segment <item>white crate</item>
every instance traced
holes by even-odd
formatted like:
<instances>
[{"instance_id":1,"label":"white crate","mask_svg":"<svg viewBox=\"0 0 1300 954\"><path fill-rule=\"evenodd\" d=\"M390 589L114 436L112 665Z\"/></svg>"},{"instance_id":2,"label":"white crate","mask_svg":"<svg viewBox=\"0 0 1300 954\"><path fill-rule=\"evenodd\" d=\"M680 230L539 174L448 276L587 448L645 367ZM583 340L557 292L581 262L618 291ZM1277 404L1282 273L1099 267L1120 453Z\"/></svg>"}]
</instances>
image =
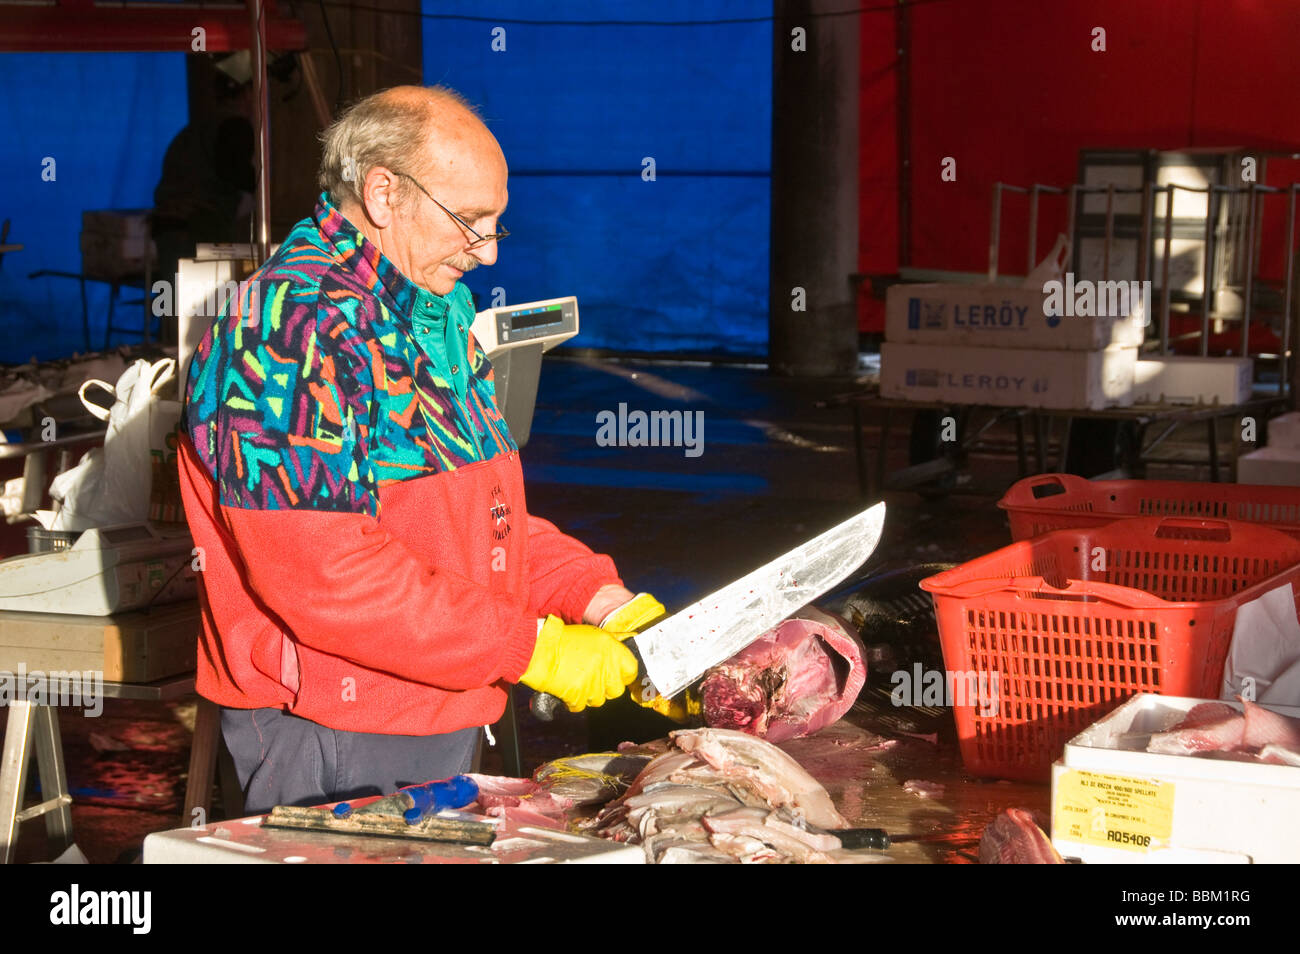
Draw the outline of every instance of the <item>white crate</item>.
<instances>
[{"instance_id":1,"label":"white crate","mask_svg":"<svg viewBox=\"0 0 1300 954\"><path fill-rule=\"evenodd\" d=\"M886 342L882 347L880 390L882 397L924 401L943 401L1000 406L1025 406L1059 409L1096 409L1131 405L1133 376L1137 358L1137 348L1113 348L1100 351L1086 351L934 346Z\"/></svg>"},{"instance_id":2,"label":"white crate","mask_svg":"<svg viewBox=\"0 0 1300 954\"><path fill-rule=\"evenodd\" d=\"M1272 441L1272 433L1270 429L1270 444L1266 447L1241 455L1237 463L1237 482L1241 484L1259 484L1279 486L1300 486L1300 449L1273 446Z\"/></svg>"},{"instance_id":3,"label":"white crate","mask_svg":"<svg viewBox=\"0 0 1300 954\"><path fill-rule=\"evenodd\" d=\"M1140 693L1069 741L1052 771L1052 842L1063 857L1094 863L1300 863L1300 767L1145 752L1149 734L1172 726L1197 704L1214 701ZM1300 709L1268 705L1271 710L1296 718Z\"/></svg>"},{"instance_id":4,"label":"white crate","mask_svg":"<svg viewBox=\"0 0 1300 954\"><path fill-rule=\"evenodd\" d=\"M1268 447L1300 450L1300 412L1289 412L1270 419L1268 426Z\"/></svg>"},{"instance_id":5,"label":"white crate","mask_svg":"<svg viewBox=\"0 0 1300 954\"><path fill-rule=\"evenodd\" d=\"M1097 350L1112 346L1139 347L1145 335L1144 318L1140 309L1126 318L1049 316L1045 307L1046 295L1040 290L986 284L974 285L931 283L893 285L887 291L885 338L889 342L973 347L1084 350Z\"/></svg>"},{"instance_id":6,"label":"white crate","mask_svg":"<svg viewBox=\"0 0 1300 954\"><path fill-rule=\"evenodd\" d=\"M1134 397L1135 403L1206 404L1241 404L1251 399L1253 383L1253 359L1246 357L1165 356L1139 359L1135 370Z\"/></svg>"}]
</instances>

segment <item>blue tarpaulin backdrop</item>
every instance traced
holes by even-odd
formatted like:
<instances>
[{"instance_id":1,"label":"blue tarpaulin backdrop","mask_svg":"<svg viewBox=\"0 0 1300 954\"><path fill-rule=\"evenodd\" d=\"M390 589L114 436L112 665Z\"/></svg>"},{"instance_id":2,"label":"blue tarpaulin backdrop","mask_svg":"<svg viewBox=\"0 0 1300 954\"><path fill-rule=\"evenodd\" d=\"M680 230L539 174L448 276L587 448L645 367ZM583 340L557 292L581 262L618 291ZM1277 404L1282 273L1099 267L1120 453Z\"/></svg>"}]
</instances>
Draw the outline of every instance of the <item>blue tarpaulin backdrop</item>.
<instances>
[{"instance_id":1,"label":"blue tarpaulin backdrop","mask_svg":"<svg viewBox=\"0 0 1300 954\"><path fill-rule=\"evenodd\" d=\"M772 22L647 26L642 21L700 21L770 17L772 5L756 0L660 0L651 6L606 0L558 0L542 5L526 0L425 0L424 43L425 82L453 86L479 106L511 163L510 205L501 221L512 231L495 266L469 273L465 280L485 304L499 286L510 303L576 293L583 327L574 345L632 350L722 351L739 354L765 355L767 346ZM639 24L562 25L553 21L621 21ZM656 181L642 180L646 158L655 160Z\"/></svg>"},{"instance_id":2,"label":"blue tarpaulin backdrop","mask_svg":"<svg viewBox=\"0 0 1300 954\"><path fill-rule=\"evenodd\" d=\"M5 255L0 267L0 363L66 356L84 349L78 283L60 278L27 279L28 274L41 268L80 272L81 213L85 209L149 208L167 143L188 121L184 55L180 54L27 53L0 55L0 129L4 130L0 158L0 220L11 220L9 242L23 244L24 250ZM88 284L92 343L102 347L108 296L105 284ZM143 320L120 310L115 323L138 327ZM53 159L53 181L42 178ZM139 338L114 338L115 345Z\"/></svg>"},{"instance_id":3,"label":"blue tarpaulin backdrop","mask_svg":"<svg viewBox=\"0 0 1300 954\"><path fill-rule=\"evenodd\" d=\"M508 303L572 294L579 296L583 330L573 344L622 350L708 351L761 356L767 349L771 43L770 5L759 0L661 0L650 9L614 0L558 0L541 7L526 0L425 0L423 26L425 82L452 85L480 107L511 162L510 207L502 220L511 231L496 266L471 272L465 279L486 307L499 289ZM8 132L0 157L0 220L11 219L10 241L26 246L0 262L0 362L64 356L83 348L77 284L64 278L27 279L34 269L80 270L79 234L83 209L149 207L167 143L188 122L183 54L32 54L0 54L0 127ZM92 342L101 345L107 302L106 286L90 284ZM41 180L46 157L56 160L54 182ZM620 22L646 16L678 25ZM703 21L749 18L757 22L698 24ZM648 159L654 162L654 181L642 177Z\"/></svg>"}]
</instances>

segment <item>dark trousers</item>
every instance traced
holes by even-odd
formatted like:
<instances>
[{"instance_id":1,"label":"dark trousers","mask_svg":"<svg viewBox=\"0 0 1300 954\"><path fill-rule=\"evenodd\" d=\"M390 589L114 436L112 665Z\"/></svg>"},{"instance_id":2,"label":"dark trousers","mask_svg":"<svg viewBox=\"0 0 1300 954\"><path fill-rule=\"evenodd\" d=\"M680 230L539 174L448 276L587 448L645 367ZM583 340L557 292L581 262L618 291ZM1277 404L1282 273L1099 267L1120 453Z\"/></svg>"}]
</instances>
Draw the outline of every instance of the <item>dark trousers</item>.
<instances>
[{"instance_id":1,"label":"dark trousers","mask_svg":"<svg viewBox=\"0 0 1300 954\"><path fill-rule=\"evenodd\" d=\"M388 794L403 786L444 778L470 771L482 731L478 726L434 736L400 736L335 730L272 708L247 710L222 708L222 735L234 762L248 815L265 813L276 805L309 806L372 795Z\"/></svg>"}]
</instances>

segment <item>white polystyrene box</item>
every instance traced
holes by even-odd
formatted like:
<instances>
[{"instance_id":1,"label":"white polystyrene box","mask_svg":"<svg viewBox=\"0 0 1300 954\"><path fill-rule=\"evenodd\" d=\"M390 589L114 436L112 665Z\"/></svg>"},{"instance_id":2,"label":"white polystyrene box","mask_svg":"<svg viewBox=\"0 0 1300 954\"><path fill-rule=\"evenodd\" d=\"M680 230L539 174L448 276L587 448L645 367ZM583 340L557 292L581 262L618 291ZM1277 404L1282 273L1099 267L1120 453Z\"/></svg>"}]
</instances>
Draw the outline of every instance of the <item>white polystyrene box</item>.
<instances>
[{"instance_id":1,"label":"white polystyrene box","mask_svg":"<svg viewBox=\"0 0 1300 954\"><path fill-rule=\"evenodd\" d=\"M1289 412L1273 418L1268 422L1268 447L1300 450L1300 412Z\"/></svg>"},{"instance_id":2,"label":"white polystyrene box","mask_svg":"<svg viewBox=\"0 0 1300 954\"><path fill-rule=\"evenodd\" d=\"M1139 359L1135 370L1134 399L1136 403L1203 404L1241 404L1251 399L1253 383L1253 359L1246 357L1157 356Z\"/></svg>"},{"instance_id":3,"label":"white polystyrene box","mask_svg":"<svg viewBox=\"0 0 1300 954\"><path fill-rule=\"evenodd\" d=\"M1043 290L984 284L927 283L894 285L887 290L885 336L889 342L976 347L1081 350L1097 350L1112 346L1136 347L1141 345L1145 336L1144 309L1131 304L1125 317L1074 317L1048 314L1047 297Z\"/></svg>"},{"instance_id":4,"label":"white polystyrene box","mask_svg":"<svg viewBox=\"0 0 1300 954\"><path fill-rule=\"evenodd\" d=\"M1113 348L1097 351L1080 351L916 345L887 342L882 345L880 392L883 397L922 401L947 401L998 406L1025 406L1059 409L1100 409L1131 404L1133 376L1137 358L1137 348Z\"/></svg>"},{"instance_id":5,"label":"white polystyrene box","mask_svg":"<svg viewBox=\"0 0 1300 954\"><path fill-rule=\"evenodd\" d=\"M1237 482L1241 484L1257 484L1289 486L1300 486L1300 449L1274 446L1272 442L1272 432L1270 424L1270 445L1242 455L1237 460Z\"/></svg>"},{"instance_id":6,"label":"white polystyrene box","mask_svg":"<svg viewBox=\"0 0 1300 954\"><path fill-rule=\"evenodd\" d=\"M1063 857L1095 863L1300 863L1300 767L1145 752L1150 733L1170 728L1198 703L1219 701L1139 693L1069 741L1052 770L1052 842ZM1272 711L1300 718L1300 709L1268 705Z\"/></svg>"}]
</instances>

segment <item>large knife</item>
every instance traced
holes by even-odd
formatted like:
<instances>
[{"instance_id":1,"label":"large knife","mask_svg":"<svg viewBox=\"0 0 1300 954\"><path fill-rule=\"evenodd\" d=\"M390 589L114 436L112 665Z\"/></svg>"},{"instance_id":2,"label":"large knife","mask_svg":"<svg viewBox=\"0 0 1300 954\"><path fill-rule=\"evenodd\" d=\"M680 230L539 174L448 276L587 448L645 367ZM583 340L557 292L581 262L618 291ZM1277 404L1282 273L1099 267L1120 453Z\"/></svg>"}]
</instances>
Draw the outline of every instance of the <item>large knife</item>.
<instances>
[{"instance_id":1,"label":"large knife","mask_svg":"<svg viewBox=\"0 0 1300 954\"><path fill-rule=\"evenodd\" d=\"M675 696L711 668L735 655L796 611L827 592L865 562L875 550L883 531L885 504L881 502L855 516L630 638L643 663L645 675L632 690L644 698ZM533 712L547 720L558 701L541 693L534 698Z\"/></svg>"}]
</instances>

